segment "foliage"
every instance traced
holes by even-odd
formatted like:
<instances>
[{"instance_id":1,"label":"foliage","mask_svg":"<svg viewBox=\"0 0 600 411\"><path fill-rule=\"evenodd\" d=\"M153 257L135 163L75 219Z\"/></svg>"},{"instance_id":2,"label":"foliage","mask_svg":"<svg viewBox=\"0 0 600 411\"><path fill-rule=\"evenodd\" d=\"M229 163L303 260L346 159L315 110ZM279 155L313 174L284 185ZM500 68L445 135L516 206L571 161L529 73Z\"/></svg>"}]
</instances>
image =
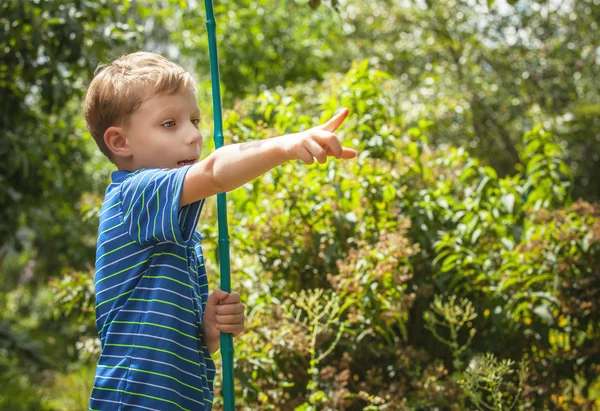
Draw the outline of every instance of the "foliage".
<instances>
[{"instance_id":1,"label":"foliage","mask_svg":"<svg viewBox=\"0 0 600 411\"><path fill-rule=\"evenodd\" d=\"M477 332L475 328L470 328L468 335L464 344L459 343L459 333L462 327L467 324L472 324L471 321L475 319L477 315L470 301L466 299L462 299L457 305L456 301L456 295L452 295L447 303L444 303L441 297L437 295L432 303L430 309L424 313L424 319L426 323L425 328L431 332L435 338L447 345L451 349L455 367L460 368L461 364L460 359L462 353L471 345L473 338ZM447 328L450 334L450 339L441 336L436 330L440 327Z\"/></svg>"},{"instance_id":2,"label":"foliage","mask_svg":"<svg viewBox=\"0 0 600 411\"><path fill-rule=\"evenodd\" d=\"M523 361L520 363L518 373L518 381L516 389L516 393L509 393L515 390L514 384L505 380L514 373L513 367L514 363L510 360L499 361L492 355L486 355L485 357L474 359L465 372L465 379L462 384L468 397L479 410L511 410L518 404L519 398L522 391L522 385L526 375L527 369ZM505 396L510 397L505 400Z\"/></svg>"},{"instance_id":3,"label":"foliage","mask_svg":"<svg viewBox=\"0 0 600 411\"><path fill-rule=\"evenodd\" d=\"M319 79L330 69L330 59L335 54L336 40L342 33L341 28L332 22L336 21L336 13L327 8L314 13L307 5L307 1L267 0L252 1L246 0L237 0L226 2L214 2L214 9L219 50L220 73L226 108L235 100L249 93L256 94L274 86ZM188 58L203 80L208 74L208 40L205 32L198 29L199 23L206 20L204 7L191 7L187 9L171 9L180 16L170 20L177 28L172 31L171 39L178 47L180 53ZM289 15L294 15L294 24L290 24Z\"/></svg>"},{"instance_id":4,"label":"foliage","mask_svg":"<svg viewBox=\"0 0 600 411\"><path fill-rule=\"evenodd\" d=\"M270 305L287 297L289 290L314 287L327 280L339 296L351 296L355 302L347 310L346 338L341 338L332 355L322 365L319 384L322 406L333 409L406 406L440 406L450 401L475 406L486 399L459 381L491 380L510 375L509 359L528 361L531 372L512 388L498 385L488 387L496 394L489 404L500 410L515 405L517 390L521 403L543 409L552 405L550 394L558 390L552 381L564 372L580 374L584 391L593 385L599 356L592 346L597 330L598 315L591 311L591 318L560 337L565 350L558 350L556 332L567 325L561 294L584 288L589 292L575 297L573 303L586 304L593 288L567 283L557 287L557 279L577 278L596 285L600 247L596 206L580 201L570 204L571 174L562 161L563 152L540 126L523 136L527 162L523 170L503 178L461 149L435 150L426 138L432 125L425 121L411 127L385 109L390 98L378 90L387 88L384 77L359 63L343 78L328 78L321 89L292 89L283 94L270 92L248 103L226 119L232 140L269 135L271 123L280 131L292 131L309 119L290 117L301 101L311 107L327 107L331 100L374 84L375 96L365 110L353 110L346 127L353 131L353 145L362 150L358 162L305 167L289 164L231 194L230 199L237 228L232 242L239 255L256 256L238 266L259 265L254 271L269 279L249 295L252 302L269 297ZM260 362L253 362L254 327L263 335L298 335L302 332L273 319L254 324L238 347L241 381L254 380L252 389L244 391L245 404L251 409L266 404L295 407L310 401L310 391L300 390L311 374L310 351L293 341L293 357L283 347L269 346L272 353ZM372 133L357 130L377 130L383 122L389 124L395 135L387 140L388 154L378 159L378 145L371 142ZM493 367L487 367L488 374L478 374L467 368L474 358L488 358ZM571 349L592 354L578 364L563 355ZM585 396L572 394L569 407L577 408L586 401ZM277 387L260 383L280 378L287 382ZM458 331L466 324L470 330L465 336ZM558 361L555 368L547 366L549 358ZM311 199L309 204L299 203L299 198ZM435 383L437 395L431 393L430 386ZM215 236L215 228L203 227ZM240 281L250 288L253 281ZM299 273L294 278L285 272Z\"/></svg>"},{"instance_id":5,"label":"foliage","mask_svg":"<svg viewBox=\"0 0 600 411\"><path fill-rule=\"evenodd\" d=\"M128 15L129 3L115 4L105 7L96 2L86 1L77 5L61 0L38 2L7 0L0 5L0 92L3 96L0 111L0 182L3 187L0 197L0 261L12 249L36 248L39 271L55 272L66 266L81 268L93 258L93 244L84 238L94 229L94 220L82 225L80 198L84 192L97 187L88 164L91 160L89 137L83 134L84 126L81 120L80 105L76 102L84 92L87 82L106 48L117 47L137 37L125 24L115 24L112 19L119 14ZM26 230L33 233L30 245L19 240L19 234Z\"/></svg>"},{"instance_id":6,"label":"foliage","mask_svg":"<svg viewBox=\"0 0 600 411\"><path fill-rule=\"evenodd\" d=\"M299 325L305 332L307 337L301 343L309 347L310 359L308 373L312 377L306 388L310 404L305 403L295 409L306 410L318 409L325 395L323 391L318 390L319 384L319 367L322 362L335 348L346 329L346 322L339 320L347 307L354 302L348 298L344 301L337 295L331 292L325 293L322 289L315 290L303 290L298 294L292 293L287 301L281 306L287 320ZM330 344L317 352L317 338L323 340L323 333L333 333L335 336Z\"/></svg>"},{"instance_id":7,"label":"foliage","mask_svg":"<svg viewBox=\"0 0 600 411\"><path fill-rule=\"evenodd\" d=\"M593 0L577 0L558 3L531 1L521 1L511 6L501 2L444 0L432 2L350 2L339 10L344 29L344 56L354 59L367 57L382 70L400 80L394 91L402 96L399 105L409 121L424 119L434 121L435 127L429 136L435 147L445 143L466 148L502 175L511 174L515 164L523 163L518 153L522 151L520 137L540 122L547 131L560 136L560 143L566 150L567 164L575 173L575 198L582 197L592 201L600 198L597 184L600 156L591 153L600 153L599 87L596 78L598 69L597 36L600 9ZM340 66L345 68L349 63L340 61Z\"/></svg>"}]
</instances>

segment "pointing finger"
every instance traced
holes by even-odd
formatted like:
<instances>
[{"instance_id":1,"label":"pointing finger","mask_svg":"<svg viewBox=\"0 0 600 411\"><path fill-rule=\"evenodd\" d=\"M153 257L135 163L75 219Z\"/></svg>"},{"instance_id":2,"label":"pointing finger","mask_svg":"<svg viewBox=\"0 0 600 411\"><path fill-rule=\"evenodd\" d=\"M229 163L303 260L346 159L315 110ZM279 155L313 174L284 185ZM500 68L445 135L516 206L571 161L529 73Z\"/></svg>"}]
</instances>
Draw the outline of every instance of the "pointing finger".
<instances>
[{"instance_id":1,"label":"pointing finger","mask_svg":"<svg viewBox=\"0 0 600 411\"><path fill-rule=\"evenodd\" d=\"M336 130L343 122L349 114L349 110L345 107L341 112L336 115L319 127L327 131L332 132Z\"/></svg>"}]
</instances>

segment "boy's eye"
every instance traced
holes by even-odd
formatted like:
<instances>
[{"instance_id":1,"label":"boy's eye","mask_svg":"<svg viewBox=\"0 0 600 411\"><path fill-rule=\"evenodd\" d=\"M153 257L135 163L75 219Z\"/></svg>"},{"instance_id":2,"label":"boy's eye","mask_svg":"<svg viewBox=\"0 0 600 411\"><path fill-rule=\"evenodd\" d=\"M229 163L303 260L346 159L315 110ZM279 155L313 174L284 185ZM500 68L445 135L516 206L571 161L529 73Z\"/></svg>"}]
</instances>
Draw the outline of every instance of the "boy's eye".
<instances>
[{"instance_id":1,"label":"boy's eye","mask_svg":"<svg viewBox=\"0 0 600 411\"><path fill-rule=\"evenodd\" d=\"M193 124L197 129L199 126L200 120L198 119L193 119L191 120Z\"/></svg>"},{"instance_id":2,"label":"boy's eye","mask_svg":"<svg viewBox=\"0 0 600 411\"><path fill-rule=\"evenodd\" d=\"M175 122L173 121L167 121L162 124L162 125L168 128L171 128L175 126Z\"/></svg>"}]
</instances>

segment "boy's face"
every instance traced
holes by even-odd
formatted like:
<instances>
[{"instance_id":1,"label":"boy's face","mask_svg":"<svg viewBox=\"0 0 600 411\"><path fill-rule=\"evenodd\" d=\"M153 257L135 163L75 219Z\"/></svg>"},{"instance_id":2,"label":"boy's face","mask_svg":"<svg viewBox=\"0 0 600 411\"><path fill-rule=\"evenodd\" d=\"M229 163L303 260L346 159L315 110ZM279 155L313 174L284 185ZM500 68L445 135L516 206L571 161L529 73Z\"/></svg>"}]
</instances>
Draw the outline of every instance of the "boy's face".
<instances>
[{"instance_id":1,"label":"boy's face","mask_svg":"<svg viewBox=\"0 0 600 411\"><path fill-rule=\"evenodd\" d=\"M175 168L194 163L200 158L203 138L198 128L200 117L200 112L194 90L190 88L186 88L172 95L166 94L155 95L144 101L140 107L130 116L128 124L123 127L123 133L131 149L133 169L148 168Z\"/></svg>"}]
</instances>

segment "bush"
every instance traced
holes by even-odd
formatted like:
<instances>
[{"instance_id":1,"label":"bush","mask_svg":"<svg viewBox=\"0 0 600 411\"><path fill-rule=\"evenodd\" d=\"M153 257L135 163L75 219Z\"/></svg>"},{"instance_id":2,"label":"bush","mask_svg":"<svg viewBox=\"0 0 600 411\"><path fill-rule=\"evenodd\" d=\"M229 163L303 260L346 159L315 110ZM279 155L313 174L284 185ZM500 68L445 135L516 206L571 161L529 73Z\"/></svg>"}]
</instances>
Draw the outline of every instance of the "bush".
<instances>
[{"instance_id":1,"label":"bush","mask_svg":"<svg viewBox=\"0 0 600 411\"><path fill-rule=\"evenodd\" d=\"M228 113L226 129L236 141L288 132L314 124L315 117L294 117L296 112L330 115L336 107L350 105L351 114L340 134L354 136L346 144L360 149L357 161L309 166L288 164L229 195L235 255L240 255L233 271L240 288L247 291L251 315L248 330L237 346L238 375L241 382L240 401L246 408L351 409L387 409L447 406L452 403L460 408L520 406L578 408L594 403L589 393L600 363L596 344L599 316L595 299L599 276L600 226L598 206L570 199L571 175L562 160L562 150L539 125L523 137L525 168L503 178L458 147L431 148L428 143L429 121L407 124L394 112L398 104L385 92L394 82L362 63L355 65L345 77L333 76L316 89L313 85L263 94L259 98L246 100L237 113ZM322 317L317 335L289 313L308 312L298 293L312 296L315 305L342 307L335 315ZM473 384L481 379L507 379L477 392ZM489 367L470 368L478 358L486 359ZM215 226L204 226L215 240ZM512 361L522 363L521 372Z\"/></svg>"}]
</instances>

